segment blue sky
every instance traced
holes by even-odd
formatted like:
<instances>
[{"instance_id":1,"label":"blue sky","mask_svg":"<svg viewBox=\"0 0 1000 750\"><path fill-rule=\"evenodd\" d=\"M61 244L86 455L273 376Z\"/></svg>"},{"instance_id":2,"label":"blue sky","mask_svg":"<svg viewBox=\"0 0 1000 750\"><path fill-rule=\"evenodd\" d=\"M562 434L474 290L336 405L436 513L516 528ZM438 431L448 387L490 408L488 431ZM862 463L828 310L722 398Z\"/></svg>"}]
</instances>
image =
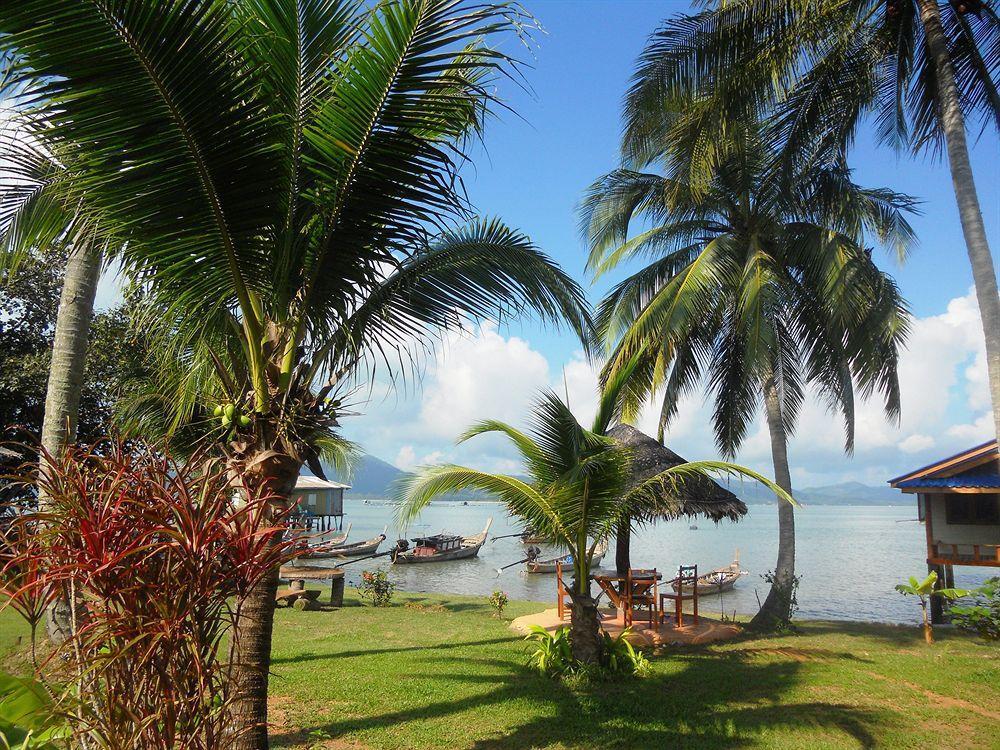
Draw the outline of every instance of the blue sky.
<instances>
[{"instance_id":1,"label":"blue sky","mask_svg":"<svg viewBox=\"0 0 1000 750\"><path fill-rule=\"evenodd\" d=\"M582 282L585 253L577 229L575 209L584 189L598 175L616 166L621 99L646 38L665 17L688 8L687 3L589 0L528 0L526 5L544 27L526 74L531 93L508 84L500 93L519 116L505 113L487 128L484 151L464 174L471 198L483 214L496 215L529 234L541 247ZM791 456L799 486L854 479L872 483L986 436L984 375L974 300L968 296L972 282L946 164L926 158L915 159L874 145L863 133L851 158L857 180L870 186L884 186L922 198L924 215L912 218L920 243L904 268L886 256L884 264L896 277L917 319L904 366L904 419L900 429L885 424L874 405L859 414L859 446L853 459L842 456L839 424L817 406L804 413ZM513 455L495 440L455 449L451 440L472 418L497 417L518 421L538 387L568 387L575 406L584 418L591 400L592 370L580 360L578 344L568 335L523 322L499 331L490 328L448 341L428 367L420 388L392 394L380 383L363 416L345 422L345 431L372 453L406 468L442 460L464 461L487 468L514 469ZM976 143L972 156L992 248L1000 247L1000 188L997 138L993 132ZM704 406L698 402L681 414L670 444L689 459L715 456ZM768 466L765 435L758 429L739 458L760 469ZM613 278L590 290L594 300Z\"/></svg>"}]
</instances>

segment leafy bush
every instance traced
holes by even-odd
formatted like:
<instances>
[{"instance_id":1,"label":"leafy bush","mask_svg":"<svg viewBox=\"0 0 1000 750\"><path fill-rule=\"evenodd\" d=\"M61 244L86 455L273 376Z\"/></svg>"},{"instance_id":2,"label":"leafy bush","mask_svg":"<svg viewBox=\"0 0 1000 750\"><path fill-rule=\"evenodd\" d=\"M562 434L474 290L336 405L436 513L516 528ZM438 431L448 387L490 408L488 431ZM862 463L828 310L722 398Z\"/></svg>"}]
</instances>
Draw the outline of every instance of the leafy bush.
<instances>
[{"instance_id":1,"label":"leafy bush","mask_svg":"<svg viewBox=\"0 0 1000 750\"><path fill-rule=\"evenodd\" d=\"M622 677L643 677L649 674L651 667L649 661L643 653L635 649L627 639L631 630L626 628L617 638L603 632L601 661L597 664L587 664L575 661L572 656L569 627L562 627L551 633L536 625L531 625L526 640L536 641L538 645L529 658L529 665L543 675L556 678L573 676L575 683L583 685L592 684Z\"/></svg>"},{"instance_id":2,"label":"leafy bush","mask_svg":"<svg viewBox=\"0 0 1000 750\"><path fill-rule=\"evenodd\" d=\"M565 627L558 628L555 632L550 633L538 625L530 625L526 640L532 640L537 642L537 646L529 658L529 665L543 675L551 677L558 677L572 671L575 663L572 656L569 637L569 629Z\"/></svg>"},{"instance_id":3,"label":"leafy bush","mask_svg":"<svg viewBox=\"0 0 1000 750\"><path fill-rule=\"evenodd\" d=\"M370 601L374 607L387 607L391 601L396 585L388 579L388 575L384 569L379 569L375 571L363 571L362 580L359 590L359 596Z\"/></svg>"},{"instance_id":4,"label":"leafy bush","mask_svg":"<svg viewBox=\"0 0 1000 750\"><path fill-rule=\"evenodd\" d=\"M602 665L613 673L629 676L643 677L648 675L651 669L650 662L642 652L636 649L627 639L631 631L628 627L617 637L613 637L605 631L603 635L603 642Z\"/></svg>"},{"instance_id":5,"label":"leafy bush","mask_svg":"<svg viewBox=\"0 0 1000 750\"><path fill-rule=\"evenodd\" d=\"M950 610L952 622L956 627L976 633L985 639L992 640L1000 640L1000 577L994 577L987 580L981 588L970 592L974 597L972 603L966 605L952 606Z\"/></svg>"},{"instance_id":6,"label":"leafy bush","mask_svg":"<svg viewBox=\"0 0 1000 750\"><path fill-rule=\"evenodd\" d=\"M503 615L503 611L509 602L509 597L503 590L495 590L492 594L489 600L490 605L494 610L494 616L501 620Z\"/></svg>"},{"instance_id":7,"label":"leafy bush","mask_svg":"<svg viewBox=\"0 0 1000 750\"><path fill-rule=\"evenodd\" d=\"M24 513L7 529L0 578L0 595L28 621L34 635L49 603L62 598L72 611L68 644L61 650L67 665L55 663L55 655L36 668L44 681L50 671L68 687L59 697L61 710L72 717L73 745L92 749L117 748L220 750L237 739L228 728L232 696L223 643L227 634L238 640L235 624L243 598L265 575L293 555L289 543L282 541L283 519L269 498L204 455L195 455L182 463L173 461L157 446L108 442L91 448L72 447L59 457L44 455L46 470L22 479L34 483L47 495L49 512Z\"/></svg>"}]
</instances>

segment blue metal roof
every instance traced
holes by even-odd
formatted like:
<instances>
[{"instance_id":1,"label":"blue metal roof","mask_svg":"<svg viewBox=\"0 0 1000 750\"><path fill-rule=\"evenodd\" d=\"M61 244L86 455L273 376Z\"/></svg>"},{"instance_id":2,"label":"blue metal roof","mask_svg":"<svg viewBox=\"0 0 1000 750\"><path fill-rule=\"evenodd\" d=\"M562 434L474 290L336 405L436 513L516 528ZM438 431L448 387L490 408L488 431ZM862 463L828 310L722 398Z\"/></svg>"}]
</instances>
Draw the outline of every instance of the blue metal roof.
<instances>
[{"instance_id":1,"label":"blue metal roof","mask_svg":"<svg viewBox=\"0 0 1000 750\"><path fill-rule=\"evenodd\" d=\"M919 474L938 467L948 464L954 460L967 454L972 458L977 458L982 456L984 450L992 446L995 453L997 449L997 440L994 439L983 443L967 450L948 457L888 480L888 483L899 488L906 486L924 486L918 485L908 484L919 480L908 480L905 478L915 474Z\"/></svg>"},{"instance_id":2,"label":"blue metal roof","mask_svg":"<svg viewBox=\"0 0 1000 750\"><path fill-rule=\"evenodd\" d=\"M956 476L944 478L924 478L902 481L895 486L901 489L925 488L929 489L940 488L993 488L1000 489L1000 475L971 476Z\"/></svg>"}]
</instances>

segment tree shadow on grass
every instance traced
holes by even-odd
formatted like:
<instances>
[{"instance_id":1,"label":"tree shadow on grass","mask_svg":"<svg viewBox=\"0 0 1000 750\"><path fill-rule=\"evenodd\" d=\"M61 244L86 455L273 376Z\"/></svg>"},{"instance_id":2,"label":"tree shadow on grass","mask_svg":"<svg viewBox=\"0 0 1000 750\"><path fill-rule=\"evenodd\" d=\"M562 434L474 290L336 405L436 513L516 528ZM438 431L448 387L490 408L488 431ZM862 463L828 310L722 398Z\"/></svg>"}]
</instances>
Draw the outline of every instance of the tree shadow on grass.
<instances>
[{"instance_id":1,"label":"tree shadow on grass","mask_svg":"<svg viewBox=\"0 0 1000 750\"><path fill-rule=\"evenodd\" d=\"M271 665L306 663L304 662L332 660L347 658L364 657L385 654L425 651L433 651L493 645L511 642L509 637L498 638L475 641L446 642L393 648L356 650L352 651L332 651L323 653L309 652L298 653L293 656L272 658Z\"/></svg>"},{"instance_id":2,"label":"tree shadow on grass","mask_svg":"<svg viewBox=\"0 0 1000 750\"><path fill-rule=\"evenodd\" d=\"M923 643L923 634L918 627L892 624L826 620L824 621L810 621L798 624L795 631L783 633L756 633L748 630L744 640L785 639L793 640L799 637L860 637L870 640L882 641L886 644L901 647L909 647Z\"/></svg>"},{"instance_id":3,"label":"tree shadow on grass","mask_svg":"<svg viewBox=\"0 0 1000 750\"><path fill-rule=\"evenodd\" d=\"M775 728L805 728L845 734L861 747L873 747L880 719L875 713L859 707L820 701L783 703L780 698L800 682L801 670L808 666L798 661L765 661L701 652L665 662L670 674L659 672L643 680L603 683L581 691L494 658L461 660L481 662L488 672L500 668L500 674L455 674L453 655L421 660L427 670L417 679L435 684L433 695L445 694L450 684L457 693L467 693L478 685L496 687L449 700L431 700L421 705L384 713L342 718L275 738L275 747L290 747L316 732L332 737L355 736L381 730L415 732L425 723L463 713L462 726L467 727L464 746L480 750L514 750L520 748L555 746L580 748L607 747L663 749L667 747L740 748L762 740L773 743ZM512 715L523 716L523 721L511 720Z\"/></svg>"}]
</instances>

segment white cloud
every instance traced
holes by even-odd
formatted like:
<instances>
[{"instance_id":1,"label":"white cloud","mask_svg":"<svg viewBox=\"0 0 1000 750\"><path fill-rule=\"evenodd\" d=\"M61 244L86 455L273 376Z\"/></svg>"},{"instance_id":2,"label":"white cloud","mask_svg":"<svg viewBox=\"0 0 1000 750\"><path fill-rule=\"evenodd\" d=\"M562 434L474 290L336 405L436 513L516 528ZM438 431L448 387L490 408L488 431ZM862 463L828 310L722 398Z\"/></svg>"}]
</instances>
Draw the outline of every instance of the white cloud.
<instances>
[{"instance_id":1,"label":"white cloud","mask_svg":"<svg viewBox=\"0 0 1000 750\"><path fill-rule=\"evenodd\" d=\"M877 484L905 470L987 439L992 429L981 329L975 297L972 293L951 301L943 313L914 320L906 349L901 356L899 372L903 410L899 425L888 422L877 400L857 403L854 456L845 455L842 419L828 412L821 400L809 398L804 406L789 448L794 482L800 487L851 480ZM568 395L575 414L586 425L596 411L596 368L578 352L563 364L551 362L525 338L502 335L493 324L448 337L425 373L422 392L371 404L351 426L351 435L376 455L393 456L401 469L442 460L466 463L490 470L518 472L517 455L501 437L480 437L458 447L452 441L477 419L494 418L522 426L536 394L545 387ZM699 391L683 400L666 436L671 447L689 459L718 457L711 426L712 406ZM737 461L770 474L770 440L761 416L752 424ZM636 424L648 434L656 434L658 407L650 404Z\"/></svg>"},{"instance_id":2,"label":"white cloud","mask_svg":"<svg viewBox=\"0 0 1000 750\"><path fill-rule=\"evenodd\" d=\"M412 445L403 445L397 454L394 462L397 467L405 471L413 469L417 464L416 453Z\"/></svg>"},{"instance_id":3,"label":"white cloud","mask_svg":"<svg viewBox=\"0 0 1000 750\"><path fill-rule=\"evenodd\" d=\"M902 451L906 453L917 453L934 446L935 442L934 438L921 434L914 434L907 437L901 441L899 446Z\"/></svg>"}]
</instances>

